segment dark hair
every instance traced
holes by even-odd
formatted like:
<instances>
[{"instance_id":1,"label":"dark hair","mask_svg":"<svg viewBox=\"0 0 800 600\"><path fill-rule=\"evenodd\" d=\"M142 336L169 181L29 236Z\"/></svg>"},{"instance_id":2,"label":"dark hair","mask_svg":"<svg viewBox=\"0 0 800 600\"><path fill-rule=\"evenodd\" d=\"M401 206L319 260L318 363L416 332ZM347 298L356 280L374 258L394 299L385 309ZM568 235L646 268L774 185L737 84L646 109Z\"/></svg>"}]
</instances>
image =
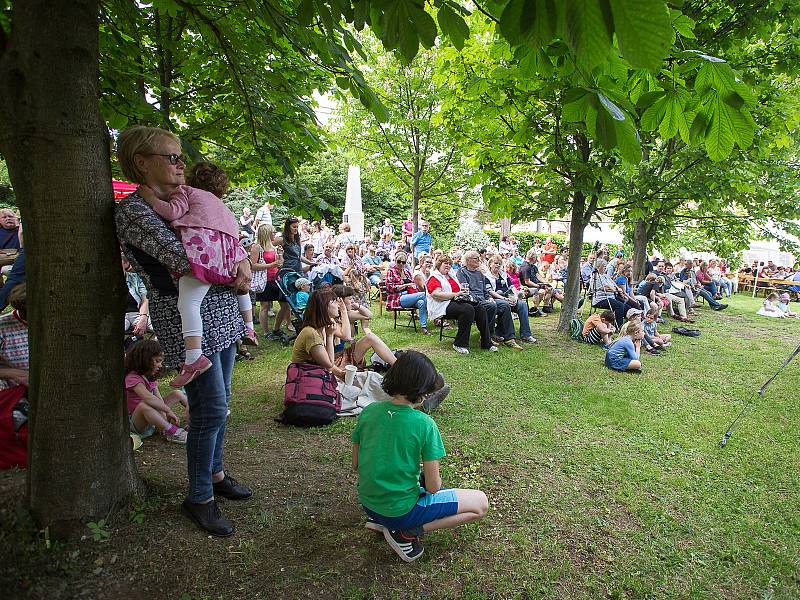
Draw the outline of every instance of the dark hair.
<instances>
[{"instance_id":1,"label":"dark hair","mask_svg":"<svg viewBox=\"0 0 800 600\"><path fill-rule=\"evenodd\" d=\"M282 236L284 243L293 244L299 242L299 231L296 236L292 234L291 229L291 225L295 223L299 223L300 219L295 216L288 216L285 221Z\"/></svg>"},{"instance_id":2,"label":"dark hair","mask_svg":"<svg viewBox=\"0 0 800 600\"><path fill-rule=\"evenodd\" d=\"M304 252L309 250L310 249L314 250L314 248L315 248L313 244L305 244L304 249L303 247Z\"/></svg>"},{"instance_id":3,"label":"dark hair","mask_svg":"<svg viewBox=\"0 0 800 600\"><path fill-rule=\"evenodd\" d=\"M609 323L614 322L616 320L614 312L610 310L605 310L607 311L603 311L600 315L601 320L602 320Z\"/></svg>"},{"instance_id":4,"label":"dark hair","mask_svg":"<svg viewBox=\"0 0 800 600\"><path fill-rule=\"evenodd\" d=\"M667 261L666 263L665 261L665 268L668 267L674 267L674 266L671 262Z\"/></svg>"},{"instance_id":5,"label":"dark hair","mask_svg":"<svg viewBox=\"0 0 800 600\"><path fill-rule=\"evenodd\" d=\"M328 304L337 299L333 289L329 287L320 287L310 295L304 314L302 326L318 329L331 325L332 320L328 312Z\"/></svg>"},{"instance_id":6,"label":"dark hair","mask_svg":"<svg viewBox=\"0 0 800 600\"><path fill-rule=\"evenodd\" d=\"M17 312L21 318L27 320L26 287L26 283L22 283L14 286L8 296L8 302Z\"/></svg>"},{"instance_id":7,"label":"dark hair","mask_svg":"<svg viewBox=\"0 0 800 600\"><path fill-rule=\"evenodd\" d=\"M402 395L410 402L416 404L427 394L435 391L438 377L437 371L430 359L425 355L416 351L410 350L402 353L385 375L382 384L383 389L389 396Z\"/></svg>"},{"instance_id":8,"label":"dark hair","mask_svg":"<svg viewBox=\"0 0 800 600\"><path fill-rule=\"evenodd\" d=\"M209 192L220 198L226 194L230 184L227 174L223 168L210 162L199 162L193 164L188 170L186 176L187 184L193 187L201 189Z\"/></svg>"},{"instance_id":9,"label":"dark hair","mask_svg":"<svg viewBox=\"0 0 800 600\"><path fill-rule=\"evenodd\" d=\"M333 291L337 297L343 299L352 296L356 295L355 289L350 286L342 284L334 284L332 287Z\"/></svg>"},{"instance_id":10,"label":"dark hair","mask_svg":"<svg viewBox=\"0 0 800 600\"><path fill-rule=\"evenodd\" d=\"M146 339L135 343L128 351L125 356L124 365L124 370L126 374L134 372L140 375L150 377L154 377L158 374L152 374L153 359L158 356L163 356L163 352L158 341L151 339Z\"/></svg>"}]
</instances>

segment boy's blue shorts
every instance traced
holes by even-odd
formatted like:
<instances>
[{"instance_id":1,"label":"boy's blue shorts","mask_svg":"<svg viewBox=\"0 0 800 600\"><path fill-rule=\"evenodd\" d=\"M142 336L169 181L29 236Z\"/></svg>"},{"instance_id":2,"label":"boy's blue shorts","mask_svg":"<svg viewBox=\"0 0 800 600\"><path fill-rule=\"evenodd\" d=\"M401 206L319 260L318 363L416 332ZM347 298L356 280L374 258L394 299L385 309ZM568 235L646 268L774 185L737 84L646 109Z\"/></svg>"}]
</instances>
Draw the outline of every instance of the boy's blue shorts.
<instances>
[{"instance_id":1,"label":"boy's blue shorts","mask_svg":"<svg viewBox=\"0 0 800 600\"><path fill-rule=\"evenodd\" d=\"M377 522L391 530L399 530L403 531L419 527L427 523L456 514L458 510L458 500L455 491L451 489L442 489L435 493L421 492L417 502L407 514L396 517L389 517L378 514L368 508L364 507L366 513Z\"/></svg>"}]
</instances>

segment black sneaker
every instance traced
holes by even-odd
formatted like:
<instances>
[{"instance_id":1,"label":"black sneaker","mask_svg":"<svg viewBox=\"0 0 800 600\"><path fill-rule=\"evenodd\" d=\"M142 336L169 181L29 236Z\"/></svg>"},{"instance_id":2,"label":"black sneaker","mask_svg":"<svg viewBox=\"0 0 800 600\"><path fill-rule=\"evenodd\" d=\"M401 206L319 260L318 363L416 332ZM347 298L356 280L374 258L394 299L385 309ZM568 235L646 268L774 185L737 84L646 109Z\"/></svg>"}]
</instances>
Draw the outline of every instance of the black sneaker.
<instances>
[{"instance_id":1,"label":"black sneaker","mask_svg":"<svg viewBox=\"0 0 800 600\"><path fill-rule=\"evenodd\" d=\"M215 500L202 504L192 503L185 499L181 506L181 511L199 527L212 535L219 537L228 537L234 534L235 530L231 523L221 512Z\"/></svg>"},{"instance_id":2,"label":"black sneaker","mask_svg":"<svg viewBox=\"0 0 800 600\"><path fill-rule=\"evenodd\" d=\"M728 304L725 304L721 303L711 308L715 309L713 310L719 311L723 310L728 307Z\"/></svg>"},{"instance_id":3,"label":"black sneaker","mask_svg":"<svg viewBox=\"0 0 800 600\"><path fill-rule=\"evenodd\" d=\"M541 310L545 313L552 313L554 310L552 306L548 305L543 307L542 308Z\"/></svg>"},{"instance_id":4,"label":"black sneaker","mask_svg":"<svg viewBox=\"0 0 800 600\"><path fill-rule=\"evenodd\" d=\"M537 317L542 317L543 315L542 311L538 308L529 312L530 316Z\"/></svg>"},{"instance_id":5,"label":"black sneaker","mask_svg":"<svg viewBox=\"0 0 800 600\"><path fill-rule=\"evenodd\" d=\"M419 541L418 537L399 531L392 531L387 528L383 530L384 536L390 546L396 552L400 558L406 562L412 562L418 558L423 554L424 550L423 546Z\"/></svg>"},{"instance_id":6,"label":"black sneaker","mask_svg":"<svg viewBox=\"0 0 800 600\"><path fill-rule=\"evenodd\" d=\"M450 386L445 384L442 388L426 396L423 400L422 410L426 413L429 414L437 408L450 392Z\"/></svg>"},{"instance_id":7,"label":"black sneaker","mask_svg":"<svg viewBox=\"0 0 800 600\"><path fill-rule=\"evenodd\" d=\"M232 477L226 473L222 481L213 483L213 491L215 496L219 496L231 500L241 500L249 498L252 496L252 489L240 484Z\"/></svg>"}]
</instances>

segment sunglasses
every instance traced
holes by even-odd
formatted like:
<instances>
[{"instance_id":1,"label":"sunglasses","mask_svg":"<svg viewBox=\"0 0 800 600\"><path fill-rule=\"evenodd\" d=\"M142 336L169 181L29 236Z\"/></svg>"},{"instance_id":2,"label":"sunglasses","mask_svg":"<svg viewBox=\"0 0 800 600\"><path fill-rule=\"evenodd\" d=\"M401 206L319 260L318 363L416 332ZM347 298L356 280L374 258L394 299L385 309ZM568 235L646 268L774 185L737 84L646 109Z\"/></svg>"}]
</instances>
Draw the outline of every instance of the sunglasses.
<instances>
[{"instance_id":1,"label":"sunglasses","mask_svg":"<svg viewBox=\"0 0 800 600\"><path fill-rule=\"evenodd\" d=\"M395 261L399 264L405 264L406 262L405 260L399 259Z\"/></svg>"},{"instance_id":2,"label":"sunglasses","mask_svg":"<svg viewBox=\"0 0 800 600\"><path fill-rule=\"evenodd\" d=\"M176 165L179 161L185 165L187 162L187 158L185 154L167 154L151 153L147 153L147 155L154 156L158 156L167 157L170 165Z\"/></svg>"}]
</instances>

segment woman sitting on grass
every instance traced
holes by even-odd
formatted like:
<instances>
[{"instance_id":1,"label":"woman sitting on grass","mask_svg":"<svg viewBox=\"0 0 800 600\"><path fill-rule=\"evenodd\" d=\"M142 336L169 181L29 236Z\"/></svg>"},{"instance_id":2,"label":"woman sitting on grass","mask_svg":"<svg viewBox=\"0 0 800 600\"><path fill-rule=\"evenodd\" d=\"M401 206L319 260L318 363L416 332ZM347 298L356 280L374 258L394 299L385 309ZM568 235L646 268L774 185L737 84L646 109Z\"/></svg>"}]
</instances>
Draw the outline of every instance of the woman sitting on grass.
<instances>
[{"instance_id":1,"label":"woman sitting on grass","mask_svg":"<svg viewBox=\"0 0 800 600\"><path fill-rule=\"evenodd\" d=\"M640 350L642 341L644 334L644 330L641 323L632 323L628 328L627 335L621 337L611 344L607 351L605 358L605 365L609 368L616 371L628 371L641 372Z\"/></svg>"},{"instance_id":2,"label":"woman sitting on grass","mask_svg":"<svg viewBox=\"0 0 800 600\"><path fill-rule=\"evenodd\" d=\"M367 515L366 528L383 534L390 547L406 562L412 562L421 556L424 550L418 538L425 532L454 527L483 518L488 510L488 501L483 491L467 489L443 489L438 460L446 455L438 428L432 418L415 408L421 406L425 398L436 390L438 374L429 358L417 351L407 351L402 354L383 379L383 389L393 400L369 404L361 413L351 437L353 444L353 467L358 473L358 497ZM424 477L420 479L420 461Z\"/></svg>"},{"instance_id":3,"label":"woman sitting on grass","mask_svg":"<svg viewBox=\"0 0 800 600\"><path fill-rule=\"evenodd\" d=\"M341 312L346 314L346 307L344 301L337 298L331 287L323 287L313 292L310 296L303 316L303 325L294 342L291 359L291 363L308 363L315 364L331 371L338 377L343 378L344 371L334 365L334 332L337 326L335 321L339 316Z\"/></svg>"}]
</instances>

